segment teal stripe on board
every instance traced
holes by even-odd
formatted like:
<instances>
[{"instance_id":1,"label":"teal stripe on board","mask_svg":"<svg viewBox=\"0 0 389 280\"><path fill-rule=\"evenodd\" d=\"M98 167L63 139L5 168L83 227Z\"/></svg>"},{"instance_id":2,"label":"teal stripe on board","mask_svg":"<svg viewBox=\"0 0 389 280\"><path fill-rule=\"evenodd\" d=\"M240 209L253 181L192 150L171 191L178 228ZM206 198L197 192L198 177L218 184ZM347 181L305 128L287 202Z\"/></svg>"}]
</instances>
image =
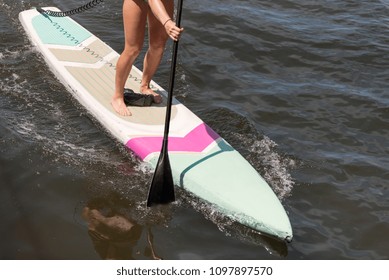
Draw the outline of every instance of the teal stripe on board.
<instances>
[{"instance_id":1,"label":"teal stripe on board","mask_svg":"<svg viewBox=\"0 0 389 280\"><path fill-rule=\"evenodd\" d=\"M72 21L66 17L53 17L47 16L39 15L33 18L32 23L39 36L43 43L48 44L62 45L69 46L74 46L79 44L91 36L93 35L88 31Z\"/></svg>"}]
</instances>

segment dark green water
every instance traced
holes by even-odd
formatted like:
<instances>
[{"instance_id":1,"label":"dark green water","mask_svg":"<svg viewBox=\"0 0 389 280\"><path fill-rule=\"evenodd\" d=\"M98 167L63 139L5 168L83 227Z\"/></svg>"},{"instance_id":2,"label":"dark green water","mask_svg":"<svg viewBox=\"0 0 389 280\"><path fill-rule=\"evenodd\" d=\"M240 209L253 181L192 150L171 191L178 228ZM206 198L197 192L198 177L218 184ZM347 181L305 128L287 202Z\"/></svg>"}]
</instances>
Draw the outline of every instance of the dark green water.
<instances>
[{"instance_id":1,"label":"dark green water","mask_svg":"<svg viewBox=\"0 0 389 280\"><path fill-rule=\"evenodd\" d=\"M386 239L389 234L389 108L389 1L312 1L304 0L288 1L219 1L185 1L183 16L185 32L180 44L176 97L212 127L246 157L269 183L280 198L290 217L294 232L294 241L289 244L275 242L228 220L208 205L179 190L177 202L167 208L151 210L144 207L152 172L106 133L77 103L54 76L29 42L17 18L19 12L32 7L55 6L66 10L79 6L79 1L0 1L0 259L98 259L102 258L169 259L389 259L389 244ZM73 18L120 52L123 45L121 1L107 1L97 8ZM168 84L170 44L155 80L166 89ZM141 67L141 58L136 64Z\"/></svg>"}]
</instances>

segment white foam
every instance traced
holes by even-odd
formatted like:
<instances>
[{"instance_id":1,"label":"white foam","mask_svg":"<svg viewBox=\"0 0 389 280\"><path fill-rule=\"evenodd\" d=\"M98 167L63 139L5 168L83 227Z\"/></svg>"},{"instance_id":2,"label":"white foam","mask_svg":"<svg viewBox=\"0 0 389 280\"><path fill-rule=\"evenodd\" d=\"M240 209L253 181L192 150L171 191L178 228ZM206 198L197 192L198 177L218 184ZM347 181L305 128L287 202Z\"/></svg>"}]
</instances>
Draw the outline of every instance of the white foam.
<instances>
[{"instance_id":1,"label":"white foam","mask_svg":"<svg viewBox=\"0 0 389 280\"><path fill-rule=\"evenodd\" d=\"M250 149L251 152L259 155L261 159L261 163L265 166L265 174L261 174L264 178L273 188L273 189L280 199L284 198L286 196L290 193L294 186L294 182L288 170L290 168L295 167L295 161L281 156L276 150L277 144L272 140L266 136L262 140L254 142Z\"/></svg>"},{"instance_id":2,"label":"white foam","mask_svg":"<svg viewBox=\"0 0 389 280\"><path fill-rule=\"evenodd\" d=\"M17 133L24 135L31 135L35 129L35 125L32 123L27 121L21 120L20 122L15 125L15 129Z\"/></svg>"},{"instance_id":3,"label":"white foam","mask_svg":"<svg viewBox=\"0 0 389 280\"><path fill-rule=\"evenodd\" d=\"M134 169L139 172L142 172L143 174L147 174L152 172L153 171L149 163L144 162L140 162Z\"/></svg>"},{"instance_id":4,"label":"white foam","mask_svg":"<svg viewBox=\"0 0 389 280\"><path fill-rule=\"evenodd\" d=\"M263 136L262 139L258 139L258 135L245 135L234 133L234 137L239 139L241 146L246 148L249 152L247 159L261 175L272 188L278 197L281 200L290 194L294 185L293 179L288 170L293 169L296 165L294 160L285 156L280 155L277 149L277 144L267 136Z\"/></svg>"}]
</instances>

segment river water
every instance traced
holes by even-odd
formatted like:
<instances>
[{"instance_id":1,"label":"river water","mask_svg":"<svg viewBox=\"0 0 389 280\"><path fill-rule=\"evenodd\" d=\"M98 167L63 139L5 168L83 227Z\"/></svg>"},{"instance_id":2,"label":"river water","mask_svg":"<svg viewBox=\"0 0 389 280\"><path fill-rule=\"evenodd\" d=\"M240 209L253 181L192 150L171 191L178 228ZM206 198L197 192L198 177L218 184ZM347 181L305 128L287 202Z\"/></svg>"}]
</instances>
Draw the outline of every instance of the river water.
<instances>
[{"instance_id":1,"label":"river water","mask_svg":"<svg viewBox=\"0 0 389 280\"><path fill-rule=\"evenodd\" d=\"M180 43L175 94L177 98L200 117L244 155L269 183L288 212L294 232L294 242L287 244L267 238L227 219L211 206L178 189L178 201L168 207L150 210L144 207L152 172L104 131L71 96L49 70L41 57L29 42L17 18L20 11L34 7L55 6L67 11L80 5L80 1L36 1L0 0L0 259L99 259L103 258L146 259L389 259L389 253L389 158L389 1L379 0L277 0L273 1L241 0L184 1L182 24L186 29ZM106 1L102 5L72 17L120 53L123 46L121 1ZM166 89L169 82L170 42L155 80ZM135 64L140 68L145 49Z\"/></svg>"}]
</instances>

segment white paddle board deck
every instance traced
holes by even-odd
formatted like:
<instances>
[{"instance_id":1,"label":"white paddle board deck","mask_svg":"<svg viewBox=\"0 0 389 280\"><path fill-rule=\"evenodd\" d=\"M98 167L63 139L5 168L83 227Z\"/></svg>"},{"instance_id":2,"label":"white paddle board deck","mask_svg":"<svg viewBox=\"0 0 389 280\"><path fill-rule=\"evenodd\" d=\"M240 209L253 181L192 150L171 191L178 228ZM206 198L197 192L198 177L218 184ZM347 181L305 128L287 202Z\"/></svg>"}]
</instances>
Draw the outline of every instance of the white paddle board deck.
<instances>
[{"instance_id":1,"label":"white paddle board deck","mask_svg":"<svg viewBox=\"0 0 389 280\"><path fill-rule=\"evenodd\" d=\"M164 128L167 92L153 81L151 87L163 96L164 103L148 107L130 107L133 116L123 117L116 114L110 104L111 96L114 90L115 66L119 56L113 49L69 17L51 17L40 13L35 9L20 12L20 21L33 44L43 56L48 65L58 78L81 104L116 138L130 149L142 160L155 167L161 150ZM270 187L251 165L229 144L199 118L174 98L172 108L172 114L169 135L169 156L175 184L214 205L220 212L241 223L256 230L284 240L292 240L292 231L289 219L282 205ZM139 93L142 72L134 66L125 86ZM46 9L60 11L53 7L47 7Z\"/></svg>"}]
</instances>

